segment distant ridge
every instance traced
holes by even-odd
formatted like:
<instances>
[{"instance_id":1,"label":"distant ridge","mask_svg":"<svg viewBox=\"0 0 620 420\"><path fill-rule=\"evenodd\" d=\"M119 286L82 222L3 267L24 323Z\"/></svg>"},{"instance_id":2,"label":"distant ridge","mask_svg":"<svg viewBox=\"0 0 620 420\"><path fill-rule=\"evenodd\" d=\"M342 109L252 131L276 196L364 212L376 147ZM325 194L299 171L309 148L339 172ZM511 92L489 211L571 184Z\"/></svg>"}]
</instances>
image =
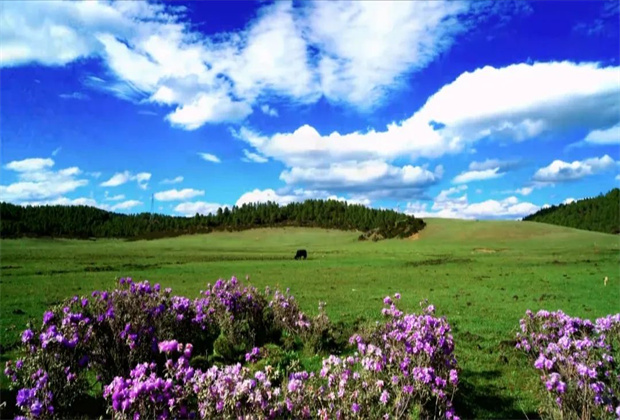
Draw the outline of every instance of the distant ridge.
<instances>
[{"instance_id":1,"label":"distant ridge","mask_svg":"<svg viewBox=\"0 0 620 420\"><path fill-rule=\"evenodd\" d=\"M184 217L145 213L130 215L115 213L89 206L21 206L8 203L0 203L0 227L2 238L14 238L26 236L38 237L89 238L119 238L148 239L225 230L235 231L255 228L288 226L311 227L361 231L360 239L368 239L377 240L397 237L402 238L411 236L424 228L425 222L421 219L390 210L379 210L332 200L307 200L302 203L291 203L283 207L273 202L249 204L218 209L216 214L202 215L197 214L193 217Z\"/></svg>"},{"instance_id":2,"label":"distant ridge","mask_svg":"<svg viewBox=\"0 0 620 420\"><path fill-rule=\"evenodd\" d=\"M546 223L581 229L614 234L620 234L620 189L614 188L606 194L591 198L582 199L568 204L562 204L544 208L522 219L525 221L530 221Z\"/></svg>"}]
</instances>

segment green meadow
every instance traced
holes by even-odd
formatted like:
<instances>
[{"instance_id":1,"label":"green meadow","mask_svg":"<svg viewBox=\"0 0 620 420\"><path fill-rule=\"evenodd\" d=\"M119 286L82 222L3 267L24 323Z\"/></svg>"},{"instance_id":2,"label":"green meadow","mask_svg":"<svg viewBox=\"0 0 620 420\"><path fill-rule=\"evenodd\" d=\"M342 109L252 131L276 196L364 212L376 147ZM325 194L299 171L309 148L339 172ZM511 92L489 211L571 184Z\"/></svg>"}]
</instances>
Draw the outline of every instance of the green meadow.
<instances>
[{"instance_id":1,"label":"green meadow","mask_svg":"<svg viewBox=\"0 0 620 420\"><path fill-rule=\"evenodd\" d=\"M329 318L350 323L360 319L370 322L381 318L382 297L399 291L402 295L401 310L418 311L420 301L427 299L452 325L461 372L457 408L463 418L536 418L538 376L524 356L514 349L514 337L526 309L562 310L572 315L593 318L620 311L620 237L611 235L530 222L492 221L471 221L426 219L427 227L415 238L367 242L358 241L359 232L296 228L260 229L230 233L214 233L148 241L31 239L1 240L0 321L2 363L14 355L13 346L29 319L38 322L47 307L75 294L86 295L97 289L113 289L117 277L130 277L172 287L174 293L194 298L210 282L233 275L260 288L268 285L289 288L307 313L316 315L319 300L326 301ZM298 248L308 249L308 261L295 261L293 257ZM3 376L2 389L8 384Z\"/></svg>"}]
</instances>

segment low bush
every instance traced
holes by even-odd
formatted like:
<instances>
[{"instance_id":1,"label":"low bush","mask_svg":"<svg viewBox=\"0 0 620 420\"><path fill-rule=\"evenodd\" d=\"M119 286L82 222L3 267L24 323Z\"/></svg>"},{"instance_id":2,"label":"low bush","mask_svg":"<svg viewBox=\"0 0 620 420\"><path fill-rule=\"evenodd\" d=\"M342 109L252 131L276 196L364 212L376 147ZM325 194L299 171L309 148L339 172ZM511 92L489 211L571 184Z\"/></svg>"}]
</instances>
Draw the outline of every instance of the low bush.
<instances>
[{"instance_id":1,"label":"low bush","mask_svg":"<svg viewBox=\"0 0 620 420\"><path fill-rule=\"evenodd\" d=\"M541 412L550 418L567 420L578 419L609 419L620 418L620 313L597 319L594 323L589 320L569 316L561 311L553 312L542 310L534 314L528 310L525 317L520 321L521 332L517 333L517 347L527 354L540 374L542 399L545 405L541 407Z\"/></svg>"},{"instance_id":2,"label":"low bush","mask_svg":"<svg viewBox=\"0 0 620 420\"><path fill-rule=\"evenodd\" d=\"M56 418L77 417L76 402L88 396L106 399L109 414L116 418L238 418L406 418L417 415L426 418L455 418L451 403L458 381L456 360L453 355L454 343L446 319L434 317L434 308L428 305L420 315L404 314L388 296L383 313L387 321L349 338L351 356L345 357L330 355L324 358L319 373L300 370L295 350L286 348L286 338L303 345L307 352L341 351L343 328L330 322L320 302L318 315L311 319L301 311L292 295L278 291L261 293L255 288L243 286L234 279L218 281L194 300L171 295L171 290L122 278L114 292L93 292L90 297L74 297L45 313L41 326L30 326L22 335L23 357L7 364L5 372L17 390L17 407L28 418Z\"/></svg>"}]
</instances>

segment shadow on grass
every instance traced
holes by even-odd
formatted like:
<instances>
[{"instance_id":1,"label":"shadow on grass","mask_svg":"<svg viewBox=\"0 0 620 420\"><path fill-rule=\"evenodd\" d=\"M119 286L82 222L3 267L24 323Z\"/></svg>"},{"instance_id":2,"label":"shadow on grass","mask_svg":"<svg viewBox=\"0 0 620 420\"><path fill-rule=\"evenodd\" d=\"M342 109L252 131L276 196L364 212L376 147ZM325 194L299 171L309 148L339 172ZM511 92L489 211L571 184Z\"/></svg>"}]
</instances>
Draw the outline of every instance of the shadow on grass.
<instances>
[{"instance_id":1,"label":"shadow on grass","mask_svg":"<svg viewBox=\"0 0 620 420\"><path fill-rule=\"evenodd\" d=\"M517 402L514 398L507 396L498 387L487 382L501 377L501 372L497 370L479 372L475 372L464 370L459 377L458 391L454 399L454 404L457 414L463 419L489 418L504 419L540 419L539 413L533 412L525 412L519 408Z\"/></svg>"},{"instance_id":2,"label":"shadow on grass","mask_svg":"<svg viewBox=\"0 0 620 420\"><path fill-rule=\"evenodd\" d=\"M71 411L71 419L94 419L102 417L100 416L106 417L106 406L102 397L97 398L89 395L86 395L79 398L74 404ZM16 406L16 400L17 390L10 390L6 388L2 388L0 391L0 419L11 419L23 414Z\"/></svg>"}]
</instances>

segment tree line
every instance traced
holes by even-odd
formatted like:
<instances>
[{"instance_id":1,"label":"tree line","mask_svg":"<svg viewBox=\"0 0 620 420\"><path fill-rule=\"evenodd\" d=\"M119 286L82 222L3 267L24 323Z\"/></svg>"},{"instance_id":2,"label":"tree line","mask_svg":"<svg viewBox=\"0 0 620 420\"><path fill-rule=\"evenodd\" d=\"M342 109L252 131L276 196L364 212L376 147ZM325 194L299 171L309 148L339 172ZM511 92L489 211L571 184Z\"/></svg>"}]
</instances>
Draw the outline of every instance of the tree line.
<instances>
[{"instance_id":1,"label":"tree line","mask_svg":"<svg viewBox=\"0 0 620 420\"><path fill-rule=\"evenodd\" d=\"M234 231L264 227L298 226L361 231L360 239L378 239L410 236L424 228L425 222L421 219L390 210L380 210L333 200L307 200L300 203L293 203L283 206L273 202L248 204L238 206L219 208L215 214L186 217L144 213L127 215L112 212L89 206L65 206L61 205L23 206L0 202L0 229L2 238L32 237L93 238L122 238L145 239L227 230Z\"/></svg>"},{"instance_id":2,"label":"tree line","mask_svg":"<svg viewBox=\"0 0 620 420\"><path fill-rule=\"evenodd\" d=\"M614 188L605 195L601 194L596 197L584 199L567 204L556 205L542 209L535 213L524 218L523 220L547 223L587 230L596 231L614 234L620 234L620 189Z\"/></svg>"}]
</instances>

